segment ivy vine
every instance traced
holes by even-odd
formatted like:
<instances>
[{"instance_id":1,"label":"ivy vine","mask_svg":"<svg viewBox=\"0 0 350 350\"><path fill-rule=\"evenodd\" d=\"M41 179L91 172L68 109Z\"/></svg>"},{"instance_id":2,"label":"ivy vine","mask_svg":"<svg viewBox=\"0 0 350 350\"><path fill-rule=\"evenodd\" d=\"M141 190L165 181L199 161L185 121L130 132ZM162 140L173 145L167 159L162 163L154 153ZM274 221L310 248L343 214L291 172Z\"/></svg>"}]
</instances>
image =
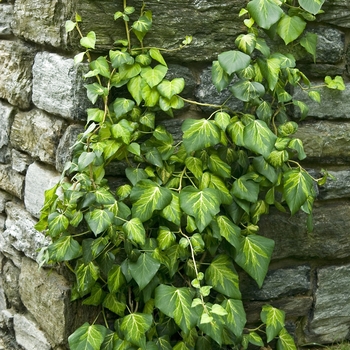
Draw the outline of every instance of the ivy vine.
<instances>
[{"instance_id":1,"label":"ivy vine","mask_svg":"<svg viewBox=\"0 0 350 350\"><path fill-rule=\"evenodd\" d=\"M180 97L186 83L182 77L167 80L168 67L160 48L145 47L143 41L152 24L152 13L143 6L136 20L132 21L136 9L124 2L124 7L113 15L116 20L124 22L126 37L116 41L115 46L107 55L93 59L91 53L95 49L96 37L94 32L83 35L79 29L80 16L66 23L67 31L78 30L84 51L74 57L76 64L88 59L90 70L84 77L96 80L86 85L88 98L96 107L88 109L86 127L74 146L73 159L66 167L59 183L45 193L45 202L36 228L51 237L52 243L41 250L42 264L65 263L74 273L76 280L72 293L72 300L81 299L83 304L97 306L103 323L84 323L68 339L71 350L156 349L247 349L250 344L261 346L276 339L279 350L296 349L293 339L286 330L284 312L270 305L263 306L260 317L263 324L256 329L248 329L239 284L238 268L242 269L256 281L258 287L262 287L274 247L274 241L258 234L260 216L268 214L270 205L293 214L301 210L308 214L308 228L312 229L312 207L315 197L314 183L324 184L327 174L316 180L298 163L306 157L301 140L293 137L299 125L289 118L289 107L299 108L302 119L307 116L308 109L306 103L294 99L290 87L298 86L313 100L320 102L320 94L311 85L308 79L296 66L295 57L289 52L274 52L268 43L278 38L315 58L317 38L315 34L305 31L307 21L312 21L320 10L324 0L251 0L240 14L248 31L238 36L233 50L221 53L212 66L212 80L219 93L228 87L234 97L244 102L244 110L233 111L225 103L206 118L185 120L182 125L182 141L174 145L173 135L156 122L159 111L173 117L173 110L181 109L185 102L199 104ZM105 171L112 163L122 161L127 165L125 172L126 182L112 191ZM345 89L341 77L326 77L325 86L334 89ZM121 88L128 91L122 96L115 97L115 90ZM185 37L182 47L191 44L191 37Z\"/></svg>"}]
</instances>

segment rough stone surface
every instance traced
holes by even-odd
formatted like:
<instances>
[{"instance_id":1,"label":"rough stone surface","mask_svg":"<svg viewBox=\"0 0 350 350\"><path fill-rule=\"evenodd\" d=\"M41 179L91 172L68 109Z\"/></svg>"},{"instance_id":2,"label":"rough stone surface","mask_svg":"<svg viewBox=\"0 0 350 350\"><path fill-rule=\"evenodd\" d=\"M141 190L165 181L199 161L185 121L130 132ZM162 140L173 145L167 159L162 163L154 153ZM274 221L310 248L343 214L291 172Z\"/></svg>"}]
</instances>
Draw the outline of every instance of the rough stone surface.
<instances>
[{"instance_id":1,"label":"rough stone surface","mask_svg":"<svg viewBox=\"0 0 350 350\"><path fill-rule=\"evenodd\" d=\"M19 311L23 311L23 305L19 291L19 279L20 269L14 265L11 261L7 261L4 265L2 270L3 280L3 287L9 304L9 308Z\"/></svg>"},{"instance_id":2,"label":"rough stone surface","mask_svg":"<svg viewBox=\"0 0 350 350\"><path fill-rule=\"evenodd\" d=\"M343 167L333 170L327 167L328 173L333 176L333 179L328 179L325 185L319 188L319 199L326 200L331 199L344 198L348 198L350 195L350 172L347 167Z\"/></svg>"},{"instance_id":3,"label":"rough stone surface","mask_svg":"<svg viewBox=\"0 0 350 350\"><path fill-rule=\"evenodd\" d=\"M33 163L33 159L27 154L19 151L15 149L12 149L11 154L11 163L12 169L22 174L26 171L30 164Z\"/></svg>"},{"instance_id":4,"label":"rough stone surface","mask_svg":"<svg viewBox=\"0 0 350 350\"><path fill-rule=\"evenodd\" d=\"M59 141L60 137L63 133L66 127L66 123L63 119L55 118L38 109L35 109L28 112L18 112L15 116L11 131L11 145L21 151L29 153L33 158L37 158L44 162L54 165L55 163L55 154Z\"/></svg>"},{"instance_id":5,"label":"rough stone surface","mask_svg":"<svg viewBox=\"0 0 350 350\"><path fill-rule=\"evenodd\" d=\"M38 250L48 244L48 239L41 233L33 229L36 222L26 210L20 205L10 202L6 204L7 221L6 219L6 229L2 236L6 243L10 245L18 251L23 253L28 257L34 260L36 260L38 254Z\"/></svg>"},{"instance_id":6,"label":"rough stone surface","mask_svg":"<svg viewBox=\"0 0 350 350\"><path fill-rule=\"evenodd\" d=\"M40 164L39 162L35 162L30 165L26 174L25 189L24 201L27 211L39 219L41 209L44 203L44 194L45 190L51 188L59 181L60 177L59 173L50 167L46 165Z\"/></svg>"},{"instance_id":7,"label":"rough stone surface","mask_svg":"<svg viewBox=\"0 0 350 350\"><path fill-rule=\"evenodd\" d=\"M350 28L350 6L348 0L327 0L324 4L322 8L325 13L318 16L318 21L326 22L337 26L346 28Z\"/></svg>"},{"instance_id":8,"label":"rough stone surface","mask_svg":"<svg viewBox=\"0 0 350 350\"><path fill-rule=\"evenodd\" d=\"M12 34L11 23L13 19L13 4L0 4L0 35L2 36L6 36Z\"/></svg>"},{"instance_id":9,"label":"rough stone surface","mask_svg":"<svg viewBox=\"0 0 350 350\"><path fill-rule=\"evenodd\" d=\"M9 143L11 126L13 119L13 114L14 108L8 104L1 101L0 102L0 116L1 114L0 123L0 162L5 163L9 161L10 156Z\"/></svg>"},{"instance_id":10,"label":"rough stone surface","mask_svg":"<svg viewBox=\"0 0 350 350\"><path fill-rule=\"evenodd\" d=\"M25 43L6 41L0 40L0 69L1 73L0 80L0 98L4 98L10 103L24 109L29 108L31 101L31 96L32 80L31 69L34 59L35 50Z\"/></svg>"},{"instance_id":11,"label":"rough stone surface","mask_svg":"<svg viewBox=\"0 0 350 350\"><path fill-rule=\"evenodd\" d=\"M36 263L29 259L25 258L22 263L22 267L19 282L19 290L23 303L39 325L46 333L55 344L61 344L65 343L68 336L67 331L67 317L74 317L69 313L70 305L70 285L64 277L49 269L39 269Z\"/></svg>"},{"instance_id":12,"label":"rough stone surface","mask_svg":"<svg viewBox=\"0 0 350 350\"><path fill-rule=\"evenodd\" d=\"M350 281L350 265L345 265L341 266L330 266L318 269L318 273L317 290L315 296L315 306L313 315L307 331L306 341L321 341L325 343L331 343L343 340L349 334L350 328L350 297L348 289Z\"/></svg>"},{"instance_id":13,"label":"rough stone surface","mask_svg":"<svg viewBox=\"0 0 350 350\"><path fill-rule=\"evenodd\" d=\"M40 329L37 324L33 321L29 315L14 314L14 327L16 339L17 343L22 346L26 350L51 350L51 346L44 333Z\"/></svg>"},{"instance_id":14,"label":"rough stone surface","mask_svg":"<svg viewBox=\"0 0 350 350\"><path fill-rule=\"evenodd\" d=\"M5 207L6 203L12 199L13 197L8 193L4 191L0 190L0 213L3 213L5 211ZM1 231L1 225L0 227L0 233Z\"/></svg>"},{"instance_id":15,"label":"rough stone surface","mask_svg":"<svg viewBox=\"0 0 350 350\"><path fill-rule=\"evenodd\" d=\"M20 199L23 199L24 177L24 176L18 173L11 168L11 166L0 164L0 189L4 190Z\"/></svg>"},{"instance_id":16,"label":"rough stone surface","mask_svg":"<svg viewBox=\"0 0 350 350\"><path fill-rule=\"evenodd\" d=\"M346 201L330 201L326 203L317 203L313 211L314 221L314 232L308 233L306 229L306 216L300 213L292 216L271 209L269 216L262 216L260 223L260 233L265 236L271 238L275 241L275 247L273 255L273 259L293 258L304 259L341 259L349 256L350 246L350 219L348 214L350 209L350 204Z\"/></svg>"},{"instance_id":17,"label":"rough stone surface","mask_svg":"<svg viewBox=\"0 0 350 350\"><path fill-rule=\"evenodd\" d=\"M83 71L86 70L86 66L82 64L77 67L74 63L74 60L70 58L64 59L59 55L53 53L44 52L36 54L33 70L33 101L36 106L50 113L58 115L68 119L84 119L86 113L86 109L91 105L88 100L86 95L86 91L83 85ZM53 80L56 83L52 84Z\"/></svg>"}]
</instances>

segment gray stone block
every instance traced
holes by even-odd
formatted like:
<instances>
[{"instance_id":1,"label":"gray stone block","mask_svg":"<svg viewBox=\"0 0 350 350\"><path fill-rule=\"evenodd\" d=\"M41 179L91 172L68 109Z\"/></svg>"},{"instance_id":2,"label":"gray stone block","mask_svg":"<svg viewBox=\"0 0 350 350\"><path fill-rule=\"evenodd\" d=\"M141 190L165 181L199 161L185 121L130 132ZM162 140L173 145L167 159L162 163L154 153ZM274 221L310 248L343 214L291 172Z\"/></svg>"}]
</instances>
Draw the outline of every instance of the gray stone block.
<instances>
[{"instance_id":1,"label":"gray stone block","mask_svg":"<svg viewBox=\"0 0 350 350\"><path fill-rule=\"evenodd\" d=\"M12 34L11 21L12 23L13 17L13 4L9 4L3 3L5 4L0 4L0 36L7 36Z\"/></svg>"},{"instance_id":2,"label":"gray stone block","mask_svg":"<svg viewBox=\"0 0 350 350\"><path fill-rule=\"evenodd\" d=\"M12 149L11 154L11 161L12 169L22 174L24 174L30 164L33 163L33 159L27 154L19 151L15 149Z\"/></svg>"},{"instance_id":3,"label":"gray stone block","mask_svg":"<svg viewBox=\"0 0 350 350\"><path fill-rule=\"evenodd\" d=\"M350 28L350 9L348 0L326 0L322 8L325 13L317 16L318 21L329 23L339 27Z\"/></svg>"},{"instance_id":4,"label":"gray stone block","mask_svg":"<svg viewBox=\"0 0 350 350\"><path fill-rule=\"evenodd\" d=\"M26 112L18 112L15 116L11 131L11 143L13 147L21 151L28 153L31 157L40 159L43 162L53 165L55 164L56 149L60 138L64 131L67 125L63 119L54 117L49 115L43 111L36 109Z\"/></svg>"},{"instance_id":5,"label":"gray stone block","mask_svg":"<svg viewBox=\"0 0 350 350\"><path fill-rule=\"evenodd\" d=\"M15 196L20 199L23 199L24 180L24 176L18 173L11 168L11 166L0 164L0 189L1 189Z\"/></svg>"},{"instance_id":6,"label":"gray stone block","mask_svg":"<svg viewBox=\"0 0 350 350\"><path fill-rule=\"evenodd\" d=\"M0 162L5 163L9 162L10 154L9 142L10 136L10 132L13 119L14 110L13 106L10 105L1 101L0 102L0 116L1 114L0 123Z\"/></svg>"},{"instance_id":7,"label":"gray stone block","mask_svg":"<svg viewBox=\"0 0 350 350\"><path fill-rule=\"evenodd\" d=\"M11 104L23 109L28 109L31 103L32 81L32 76L31 69L34 60L35 50L27 44L18 41L8 41L0 40L0 69L1 73L0 80L0 98L4 98Z\"/></svg>"},{"instance_id":8,"label":"gray stone block","mask_svg":"<svg viewBox=\"0 0 350 350\"><path fill-rule=\"evenodd\" d=\"M76 66L73 59L69 58L65 58L57 54L45 52L41 52L36 55L33 67L33 103L38 107L50 113L61 116L68 119L84 119L86 114L86 109L91 106L86 94L84 86L83 75L87 70L86 65L82 64Z\"/></svg>"},{"instance_id":9,"label":"gray stone block","mask_svg":"<svg viewBox=\"0 0 350 350\"><path fill-rule=\"evenodd\" d=\"M44 194L45 190L52 188L60 179L60 174L52 168L38 162L34 162L34 163L30 165L26 174L25 186L24 201L27 211L35 217L40 218L40 211L44 203Z\"/></svg>"}]
</instances>

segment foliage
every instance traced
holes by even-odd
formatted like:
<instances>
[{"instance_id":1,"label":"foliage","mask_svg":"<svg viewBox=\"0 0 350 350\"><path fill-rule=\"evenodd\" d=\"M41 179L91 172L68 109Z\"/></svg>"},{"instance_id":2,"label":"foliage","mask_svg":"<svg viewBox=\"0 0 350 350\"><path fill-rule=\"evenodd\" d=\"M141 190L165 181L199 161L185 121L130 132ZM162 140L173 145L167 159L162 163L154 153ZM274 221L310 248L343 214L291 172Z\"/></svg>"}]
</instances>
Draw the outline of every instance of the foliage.
<instances>
[{"instance_id":1,"label":"foliage","mask_svg":"<svg viewBox=\"0 0 350 350\"><path fill-rule=\"evenodd\" d=\"M294 56L290 53L272 52L267 40L279 37L287 44L291 43L315 57L316 41L313 34L304 34L307 20L313 20L324 2L319 0L299 0L299 5L293 6L294 1L252 0L241 12L248 32L236 38L236 49L221 53L211 67L213 82L219 92L228 87L234 97L244 102L244 111L232 111L225 105L220 106L207 118L185 120L182 125L183 140L175 146L173 137L164 126L156 124L156 116L161 112L173 117L173 110L182 108L187 100L179 96L185 85L183 77L167 80L168 67L159 48L145 48L142 41L152 24L152 13L143 7L139 17L131 24L134 8L124 3L123 11L115 13L114 18L125 22L127 38L116 41L116 48L93 60L89 52L95 48L96 38L94 31L80 38L85 51L74 57L77 64L86 56L91 67L85 78L95 78L95 82L86 84L88 97L95 106L87 110L87 125L74 146L73 160L67 165L61 182L45 193L45 204L36 228L48 233L53 243L43 250L44 262L65 262L76 276L72 300L83 298L83 304L99 306L105 325L84 323L69 338L70 349L216 349L248 348L249 343L260 346L277 338L277 349L295 349L294 341L284 327L285 313L269 305L264 306L261 313L262 328L251 330L245 328L246 317L241 298L238 269L243 269L261 287L267 272L274 246L272 239L258 235L260 216L268 214L270 205L293 214L301 209L311 217L315 181L298 162L306 157L301 140L293 137L299 126L287 116L291 107L299 108L303 119L307 114L307 104L293 99L289 87L298 86L307 92L312 100L320 101L319 93L312 89L306 76L297 69ZM115 162L124 162L127 181L113 190L106 173ZM326 77L325 84L334 89L342 89L342 79ZM77 14L75 22L67 21L66 30L79 29L80 18ZM188 45L192 39L187 36L182 46ZM131 33L135 34L138 43L131 42ZM266 338L262 338L261 329L265 329ZM116 92L120 88L125 90L124 95Z\"/></svg>"}]
</instances>

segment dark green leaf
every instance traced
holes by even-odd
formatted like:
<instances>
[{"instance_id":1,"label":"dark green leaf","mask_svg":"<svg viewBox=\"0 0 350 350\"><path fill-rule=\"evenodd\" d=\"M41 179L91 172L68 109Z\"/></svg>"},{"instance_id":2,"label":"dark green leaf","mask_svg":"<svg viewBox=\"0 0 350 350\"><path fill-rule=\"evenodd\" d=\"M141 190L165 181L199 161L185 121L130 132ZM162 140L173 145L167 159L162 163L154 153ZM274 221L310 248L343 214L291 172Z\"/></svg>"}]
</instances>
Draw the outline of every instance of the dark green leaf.
<instances>
[{"instance_id":1,"label":"dark green leaf","mask_svg":"<svg viewBox=\"0 0 350 350\"><path fill-rule=\"evenodd\" d=\"M81 262L79 262L76 267L75 272L77 280L77 285L80 296L83 296L89 293L99 277L99 268L92 262L85 264Z\"/></svg>"},{"instance_id":2,"label":"dark green leaf","mask_svg":"<svg viewBox=\"0 0 350 350\"><path fill-rule=\"evenodd\" d=\"M232 78L233 77L226 73L226 72L221 66L219 62L220 61L213 61L211 74L212 72L212 79L213 83L218 91L219 93L223 90L228 86L232 79Z\"/></svg>"},{"instance_id":3,"label":"dark green leaf","mask_svg":"<svg viewBox=\"0 0 350 350\"><path fill-rule=\"evenodd\" d=\"M95 209L95 210L87 212L85 215L85 219L87 222L90 228L96 236L106 230L112 223L113 216L112 213L106 210L100 209Z\"/></svg>"},{"instance_id":4,"label":"dark green leaf","mask_svg":"<svg viewBox=\"0 0 350 350\"><path fill-rule=\"evenodd\" d=\"M245 68L249 65L251 60L250 56L242 52L235 50L231 50L233 51L227 51L219 55L218 58L220 65L228 75L230 75L235 72L236 72Z\"/></svg>"},{"instance_id":5,"label":"dark green leaf","mask_svg":"<svg viewBox=\"0 0 350 350\"><path fill-rule=\"evenodd\" d=\"M268 29L280 19L283 14L283 10L272 0L252 0L247 4L247 9L254 20L259 26L265 29Z\"/></svg>"},{"instance_id":6,"label":"dark green leaf","mask_svg":"<svg viewBox=\"0 0 350 350\"><path fill-rule=\"evenodd\" d=\"M107 330L104 326L100 325L90 325L89 323L85 323L77 329L74 333L69 336L68 341L71 350L98 350L103 342L105 336L107 332Z\"/></svg>"},{"instance_id":7,"label":"dark green leaf","mask_svg":"<svg viewBox=\"0 0 350 350\"><path fill-rule=\"evenodd\" d=\"M56 262L73 260L77 258L82 255L82 250L80 244L70 236L65 236L60 238L60 239L49 245L48 250L50 255L50 259Z\"/></svg>"},{"instance_id":8,"label":"dark green leaf","mask_svg":"<svg viewBox=\"0 0 350 350\"><path fill-rule=\"evenodd\" d=\"M256 82L252 82L248 80L241 80L231 85L230 90L234 96L242 101L247 102L253 100L262 96L265 94L265 90L264 86L260 83Z\"/></svg>"},{"instance_id":9,"label":"dark green leaf","mask_svg":"<svg viewBox=\"0 0 350 350\"><path fill-rule=\"evenodd\" d=\"M133 242L141 245L145 244L146 234L145 228L144 227L141 221L138 217L134 217L129 221L125 222L123 226L123 230L126 234L127 238L131 240Z\"/></svg>"}]
</instances>

